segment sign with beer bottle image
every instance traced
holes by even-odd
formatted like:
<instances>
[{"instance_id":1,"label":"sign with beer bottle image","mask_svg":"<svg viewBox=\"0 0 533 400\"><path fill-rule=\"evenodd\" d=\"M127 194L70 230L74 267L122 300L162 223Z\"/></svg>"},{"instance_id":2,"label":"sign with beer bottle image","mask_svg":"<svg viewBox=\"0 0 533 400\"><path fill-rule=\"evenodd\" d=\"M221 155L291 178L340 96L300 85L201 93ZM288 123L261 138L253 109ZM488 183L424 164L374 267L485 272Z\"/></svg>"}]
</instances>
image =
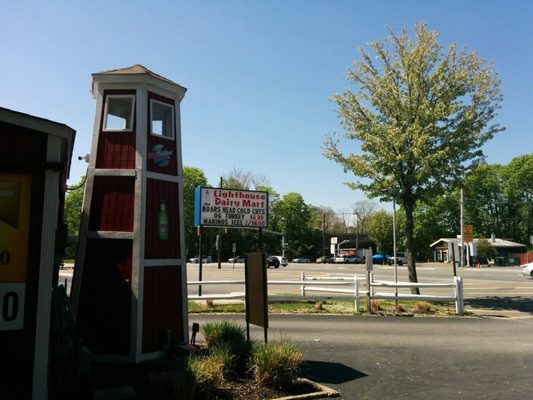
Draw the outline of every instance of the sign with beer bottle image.
<instances>
[{"instance_id":1,"label":"sign with beer bottle image","mask_svg":"<svg viewBox=\"0 0 533 400\"><path fill-rule=\"evenodd\" d=\"M169 227L168 224L168 215L166 209L166 204L164 200L160 200L160 209L158 215L158 236L159 240L165 241L168 240Z\"/></svg>"}]
</instances>

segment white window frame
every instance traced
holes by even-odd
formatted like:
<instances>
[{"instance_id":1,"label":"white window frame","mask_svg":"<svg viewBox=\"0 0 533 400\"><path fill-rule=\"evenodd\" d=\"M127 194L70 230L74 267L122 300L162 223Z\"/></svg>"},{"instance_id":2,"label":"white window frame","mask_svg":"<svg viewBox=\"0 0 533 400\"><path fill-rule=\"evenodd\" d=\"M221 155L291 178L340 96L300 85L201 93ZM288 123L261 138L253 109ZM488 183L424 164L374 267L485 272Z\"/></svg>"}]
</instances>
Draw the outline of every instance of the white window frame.
<instances>
[{"instance_id":1,"label":"white window frame","mask_svg":"<svg viewBox=\"0 0 533 400\"><path fill-rule=\"evenodd\" d=\"M136 99L134 94L113 94L105 96L104 117L103 122L102 131L111 132L133 132L134 128L133 122L134 124L135 103ZM107 124L108 112L109 98L128 98L132 99L131 106L130 119L129 124L127 123L125 124L131 126L131 128L120 129L116 128L106 128Z\"/></svg>"},{"instance_id":2,"label":"white window frame","mask_svg":"<svg viewBox=\"0 0 533 400\"><path fill-rule=\"evenodd\" d=\"M150 98L150 110L149 123L150 135L152 136L169 140L175 140L175 109L174 104L170 104L156 99ZM162 134L154 133L153 130L153 103L157 103L167 107L171 108L172 112L172 123L171 132L172 136L166 136Z\"/></svg>"}]
</instances>

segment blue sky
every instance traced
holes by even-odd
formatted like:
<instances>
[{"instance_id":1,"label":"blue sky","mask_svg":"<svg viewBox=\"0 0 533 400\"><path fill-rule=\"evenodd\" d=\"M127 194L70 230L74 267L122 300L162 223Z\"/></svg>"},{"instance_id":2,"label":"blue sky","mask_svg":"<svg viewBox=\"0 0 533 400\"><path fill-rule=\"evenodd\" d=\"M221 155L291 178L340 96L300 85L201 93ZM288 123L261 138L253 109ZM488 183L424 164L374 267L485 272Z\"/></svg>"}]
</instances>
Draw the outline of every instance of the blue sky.
<instances>
[{"instance_id":1,"label":"blue sky","mask_svg":"<svg viewBox=\"0 0 533 400\"><path fill-rule=\"evenodd\" d=\"M440 32L440 43L456 43L492 62L503 83L504 103L496 120L507 129L483 148L489 163L508 163L516 156L533 152L533 1L374 1L126 1L21 1L3 4L0 16L0 46L3 61L0 65L0 106L64 123L77 131L70 183L77 182L87 166L75 157L89 153L96 104L90 93L91 73L140 64L186 87L188 91L182 103L183 164L203 169L211 184L216 185L220 176L235 168L266 176L273 188L281 194L300 192L308 204L329 206L338 211L350 211L352 203L366 198L363 193L348 189L343 183L354 179L353 175L344 173L338 165L322 156L321 146L328 132L342 132L330 96L347 89L346 70L358 56L357 48L387 36L387 26L397 32L404 27L411 30L417 20L426 20L429 29Z\"/></svg>"}]
</instances>

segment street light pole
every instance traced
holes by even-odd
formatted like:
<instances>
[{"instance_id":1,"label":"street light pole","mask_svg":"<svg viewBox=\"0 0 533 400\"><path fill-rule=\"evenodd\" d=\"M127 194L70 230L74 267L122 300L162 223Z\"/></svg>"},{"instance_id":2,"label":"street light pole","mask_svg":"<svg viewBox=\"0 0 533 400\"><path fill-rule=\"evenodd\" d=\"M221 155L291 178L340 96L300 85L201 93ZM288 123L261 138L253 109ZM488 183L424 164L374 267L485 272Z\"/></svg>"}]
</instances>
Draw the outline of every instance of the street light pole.
<instances>
[{"instance_id":1,"label":"street light pole","mask_svg":"<svg viewBox=\"0 0 533 400\"><path fill-rule=\"evenodd\" d=\"M396 252L397 254L396 239L396 204L395 197L392 198L393 202L393 252L394 262L395 284L395 303L396 311L398 308L398 289L397 285L398 281L397 264L397 259Z\"/></svg>"},{"instance_id":2,"label":"street light pole","mask_svg":"<svg viewBox=\"0 0 533 400\"><path fill-rule=\"evenodd\" d=\"M341 245L349 242L349 240L344 240L338 244L337 247L337 255L340 255L340 247Z\"/></svg>"}]
</instances>

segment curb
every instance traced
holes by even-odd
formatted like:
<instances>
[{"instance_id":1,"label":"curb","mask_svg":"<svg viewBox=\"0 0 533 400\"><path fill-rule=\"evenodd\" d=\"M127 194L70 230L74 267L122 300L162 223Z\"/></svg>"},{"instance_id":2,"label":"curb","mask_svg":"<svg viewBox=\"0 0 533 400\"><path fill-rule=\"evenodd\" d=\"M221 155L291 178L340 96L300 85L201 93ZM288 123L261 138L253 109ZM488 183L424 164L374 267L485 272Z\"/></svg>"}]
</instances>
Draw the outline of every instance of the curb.
<instances>
[{"instance_id":1,"label":"curb","mask_svg":"<svg viewBox=\"0 0 533 400\"><path fill-rule=\"evenodd\" d=\"M287 396L271 399L274 400L299 400L318 399L336 397L340 397L340 392L334 389L330 388L326 386L310 380L306 378L298 378L299 382L308 384L314 387L318 391L305 394L295 395L291 396Z\"/></svg>"}]
</instances>

